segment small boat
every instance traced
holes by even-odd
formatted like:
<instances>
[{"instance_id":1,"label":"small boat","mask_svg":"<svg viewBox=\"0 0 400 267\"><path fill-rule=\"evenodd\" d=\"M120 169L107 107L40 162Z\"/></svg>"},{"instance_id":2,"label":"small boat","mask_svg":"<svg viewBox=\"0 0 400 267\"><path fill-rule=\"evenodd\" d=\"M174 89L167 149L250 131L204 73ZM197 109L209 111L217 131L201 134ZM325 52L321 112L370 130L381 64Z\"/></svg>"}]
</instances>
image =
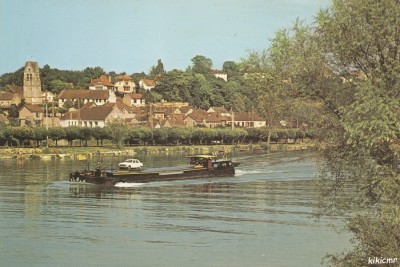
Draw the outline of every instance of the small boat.
<instances>
[{"instance_id":1,"label":"small boat","mask_svg":"<svg viewBox=\"0 0 400 267\"><path fill-rule=\"evenodd\" d=\"M70 173L69 177L71 182L82 182L109 185L114 185L119 182L138 183L158 181L164 181L190 179L222 177L233 177L235 173L235 166L240 164L237 162L233 162L229 159L219 159L213 155L192 155L187 157L190 162L188 166L156 168L151 168L140 170L103 170L99 167L94 170L77 171Z\"/></svg>"}]
</instances>

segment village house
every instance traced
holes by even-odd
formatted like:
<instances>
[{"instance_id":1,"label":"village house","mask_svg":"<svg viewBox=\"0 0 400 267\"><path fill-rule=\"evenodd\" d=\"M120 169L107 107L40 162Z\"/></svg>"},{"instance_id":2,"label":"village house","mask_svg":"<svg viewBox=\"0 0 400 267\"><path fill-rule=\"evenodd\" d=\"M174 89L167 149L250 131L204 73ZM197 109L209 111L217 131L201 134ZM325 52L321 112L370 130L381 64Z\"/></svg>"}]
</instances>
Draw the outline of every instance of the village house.
<instances>
[{"instance_id":1,"label":"village house","mask_svg":"<svg viewBox=\"0 0 400 267\"><path fill-rule=\"evenodd\" d=\"M127 75L121 75L116 77L116 82L114 85L115 90L121 93L128 94L135 93L136 88L136 84L135 83L131 77Z\"/></svg>"},{"instance_id":2,"label":"village house","mask_svg":"<svg viewBox=\"0 0 400 267\"><path fill-rule=\"evenodd\" d=\"M205 119L205 126L209 128L213 128L217 126L225 126L226 124L227 118L224 116L218 115L220 114L210 113Z\"/></svg>"},{"instance_id":3,"label":"village house","mask_svg":"<svg viewBox=\"0 0 400 267\"><path fill-rule=\"evenodd\" d=\"M42 123L44 116L43 108L39 105L33 104L24 104L19 111L19 118L21 126L27 125L29 124L34 126L38 126L42 125Z\"/></svg>"},{"instance_id":4,"label":"village house","mask_svg":"<svg viewBox=\"0 0 400 267\"><path fill-rule=\"evenodd\" d=\"M111 77L109 77L105 75L101 75L100 77L96 79L92 79L90 84L89 86L89 90L108 90L108 91L112 90L112 91L114 90L114 86L111 81Z\"/></svg>"},{"instance_id":5,"label":"village house","mask_svg":"<svg viewBox=\"0 0 400 267\"><path fill-rule=\"evenodd\" d=\"M71 110L64 114L60 120L61 127L78 126L94 128L92 127L98 127L102 128L107 125L108 122L115 119L125 119L124 113L120 111L116 105L101 105L103 106L90 105L85 107L78 110Z\"/></svg>"},{"instance_id":6,"label":"village house","mask_svg":"<svg viewBox=\"0 0 400 267\"><path fill-rule=\"evenodd\" d=\"M231 113L228 111L223 107L210 107L207 111L207 113L211 114L212 113L222 116L231 116Z\"/></svg>"},{"instance_id":7,"label":"village house","mask_svg":"<svg viewBox=\"0 0 400 267\"><path fill-rule=\"evenodd\" d=\"M47 91L42 93L42 97L44 102L52 103L54 101L55 97L56 96L52 93L53 92Z\"/></svg>"},{"instance_id":8,"label":"village house","mask_svg":"<svg viewBox=\"0 0 400 267\"><path fill-rule=\"evenodd\" d=\"M193 112L193 108L189 106L181 106L183 107L179 107L180 112L186 116Z\"/></svg>"},{"instance_id":9,"label":"village house","mask_svg":"<svg viewBox=\"0 0 400 267\"><path fill-rule=\"evenodd\" d=\"M266 119L263 118L259 115L255 113L242 112L238 112L240 113L234 114L233 122L234 120L234 126L246 128L254 128L265 127L266 125ZM231 121L227 121L227 125L231 125Z\"/></svg>"},{"instance_id":10,"label":"village house","mask_svg":"<svg viewBox=\"0 0 400 267\"><path fill-rule=\"evenodd\" d=\"M0 106L1 110L7 114L9 114L9 111L12 105L18 106L20 104L22 100L18 93L6 92L0 92Z\"/></svg>"},{"instance_id":11,"label":"village house","mask_svg":"<svg viewBox=\"0 0 400 267\"><path fill-rule=\"evenodd\" d=\"M90 90L81 89L77 90L64 90L59 94L58 99L58 103L61 108L63 106L65 102L70 101L73 103L78 100L83 101L84 104L89 102L93 102L97 105L103 105L106 103L116 103L116 97L115 93L111 90L107 91L108 90Z\"/></svg>"},{"instance_id":12,"label":"village house","mask_svg":"<svg viewBox=\"0 0 400 267\"><path fill-rule=\"evenodd\" d=\"M185 115L184 120L183 118L184 124L185 126L192 127L196 126L197 124L196 120L189 114L190 115ZM200 123L201 124L203 121L200 122Z\"/></svg>"},{"instance_id":13,"label":"village house","mask_svg":"<svg viewBox=\"0 0 400 267\"><path fill-rule=\"evenodd\" d=\"M162 100L161 102L157 103L153 103L153 105L163 107L172 107L176 108L189 107L189 103L187 102L169 102Z\"/></svg>"},{"instance_id":14,"label":"village house","mask_svg":"<svg viewBox=\"0 0 400 267\"><path fill-rule=\"evenodd\" d=\"M205 126L205 121L208 116L208 115L207 111L200 109L193 109L191 113L187 115L186 116L184 120L186 126L198 126L202 125Z\"/></svg>"},{"instance_id":15,"label":"village house","mask_svg":"<svg viewBox=\"0 0 400 267\"><path fill-rule=\"evenodd\" d=\"M211 70L209 73L213 75L214 75L214 77L222 79L226 82L228 81L228 77L227 73L224 72L220 70Z\"/></svg>"},{"instance_id":16,"label":"village house","mask_svg":"<svg viewBox=\"0 0 400 267\"><path fill-rule=\"evenodd\" d=\"M145 79L141 79L139 82L139 87L145 90L150 91L155 88L156 84L155 80Z\"/></svg>"},{"instance_id":17,"label":"village house","mask_svg":"<svg viewBox=\"0 0 400 267\"><path fill-rule=\"evenodd\" d=\"M152 117L159 120L163 120L166 119L166 108L155 106L156 107L151 107L150 113Z\"/></svg>"},{"instance_id":18,"label":"village house","mask_svg":"<svg viewBox=\"0 0 400 267\"><path fill-rule=\"evenodd\" d=\"M5 91L8 92L10 92L18 94L18 96L21 100L24 99L23 87L22 86L10 85L6 85L5 87Z\"/></svg>"},{"instance_id":19,"label":"village house","mask_svg":"<svg viewBox=\"0 0 400 267\"><path fill-rule=\"evenodd\" d=\"M123 103L129 106L144 107L145 105L145 99L144 99L142 94L130 93L132 94L125 94L123 98Z\"/></svg>"}]
</instances>

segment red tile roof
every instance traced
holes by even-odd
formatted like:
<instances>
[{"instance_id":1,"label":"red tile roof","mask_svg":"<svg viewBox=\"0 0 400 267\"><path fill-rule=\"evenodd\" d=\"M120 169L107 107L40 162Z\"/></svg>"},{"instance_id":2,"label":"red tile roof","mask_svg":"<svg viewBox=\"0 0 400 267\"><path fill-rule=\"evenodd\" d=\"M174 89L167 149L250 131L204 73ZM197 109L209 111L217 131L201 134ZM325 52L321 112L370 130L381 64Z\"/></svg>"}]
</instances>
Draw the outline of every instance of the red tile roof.
<instances>
[{"instance_id":1,"label":"red tile roof","mask_svg":"<svg viewBox=\"0 0 400 267\"><path fill-rule=\"evenodd\" d=\"M61 99L96 99L107 100L109 97L109 92L105 90L92 90L80 89L78 90L64 90L60 93L58 98Z\"/></svg>"},{"instance_id":2,"label":"red tile roof","mask_svg":"<svg viewBox=\"0 0 400 267\"><path fill-rule=\"evenodd\" d=\"M210 114L207 118L205 118L207 123L220 123L222 121L222 117L214 114Z\"/></svg>"},{"instance_id":3,"label":"red tile roof","mask_svg":"<svg viewBox=\"0 0 400 267\"><path fill-rule=\"evenodd\" d=\"M21 86L12 85L8 85L5 87L9 90L8 91L15 93L19 93L18 94L21 99L24 98L23 89L23 87Z\"/></svg>"},{"instance_id":4,"label":"red tile roof","mask_svg":"<svg viewBox=\"0 0 400 267\"><path fill-rule=\"evenodd\" d=\"M142 99L143 98L142 94L139 94L133 93L128 95L133 99Z\"/></svg>"},{"instance_id":5,"label":"red tile roof","mask_svg":"<svg viewBox=\"0 0 400 267\"><path fill-rule=\"evenodd\" d=\"M75 119L75 120L79 119L84 120L105 120L113 110L113 106L111 105L104 105L100 106L95 106L88 108L83 108L79 110L69 111L62 116L62 120Z\"/></svg>"},{"instance_id":6,"label":"red tile roof","mask_svg":"<svg viewBox=\"0 0 400 267\"><path fill-rule=\"evenodd\" d=\"M9 92L0 92L0 100L12 100L14 97L15 93Z\"/></svg>"},{"instance_id":7,"label":"red tile roof","mask_svg":"<svg viewBox=\"0 0 400 267\"><path fill-rule=\"evenodd\" d=\"M29 111L37 113L43 113L43 109L40 105L32 104L25 104L21 109L25 107L26 107Z\"/></svg>"},{"instance_id":8,"label":"red tile roof","mask_svg":"<svg viewBox=\"0 0 400 267\"><path fill-rule=\"evenodd\" d=\"M215 113L221 114L222 113L229 113L229 111L228 111L223 107L211 107L211 109L215 110L213 111L215 112L209 112L212 113L216 112Z\"/></svg>"},{"instance_id":9,"label":"red tile roof","mask_svg":"<svg viewBox=\"0 0 400 267\"><path fill-rule=\"evenodd\" d=\"M142 82L147 86L156 86L156 84L154 80L146 79L142 79Z\"/></svg>"},{"instance_id":10,"label":"red tile roof","mask_svg":"<svg viewBox=\"0 0 400 267\"><path fill-rule=\"evenodd\" d=\"M117 76L116 79L119 81L128 81L133 80L133 78L127 75L119 75L121 76Z\"/></svg>"},{"instance_id":11,"label":"red tile roof","mask_svg":"<svg viewBox=\"0 0 400 267\"><path fill-rule=\"evenodd\" d=\"M113 86L113 85L109 79L108 76L104 75L102 75L97 79L93 79L90 84L91 85L93 86L96 85Z\"/></svg>"},{"instance_id":12,"label":"red tile roof","mask_svg":"<svg viewBox=\"0 0 400 267\"><path fill-rule=\"evenodd\" d=\"M241 112L238 113L234 115L234 120L237 121L265 121L265 119L259 115L255 113Z\"/></svg>"}]
</instances>

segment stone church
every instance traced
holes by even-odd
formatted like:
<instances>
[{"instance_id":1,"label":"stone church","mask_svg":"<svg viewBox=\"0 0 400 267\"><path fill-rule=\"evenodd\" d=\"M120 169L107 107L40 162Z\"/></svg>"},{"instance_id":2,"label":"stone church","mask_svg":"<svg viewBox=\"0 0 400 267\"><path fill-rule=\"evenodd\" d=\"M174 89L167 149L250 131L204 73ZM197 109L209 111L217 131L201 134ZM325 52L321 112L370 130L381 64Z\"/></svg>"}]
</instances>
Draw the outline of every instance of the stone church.
<instances>
[{"instance_id":1,"label":"stone church","mask_svg":"<svg viewBox=\"0 0 400 267\"><path fill-rule=\"evenodd\" d=\"M42 104L43 100L42 99L42 93L40 76L39 69L37 62L29 61L27 61L25 65L24 71L23 90L23 94L25 101L26 104Z\"/></svg>"}]
</instances>

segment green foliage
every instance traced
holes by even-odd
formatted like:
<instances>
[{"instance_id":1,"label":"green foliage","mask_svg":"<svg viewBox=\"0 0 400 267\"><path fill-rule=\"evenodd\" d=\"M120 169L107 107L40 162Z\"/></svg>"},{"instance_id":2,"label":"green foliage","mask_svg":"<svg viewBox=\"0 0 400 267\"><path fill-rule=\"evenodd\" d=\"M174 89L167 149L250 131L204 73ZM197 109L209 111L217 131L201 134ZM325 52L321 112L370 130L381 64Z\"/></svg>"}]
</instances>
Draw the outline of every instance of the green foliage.
<instances>
[{"instance_id":1,"label":"green foliage","mask_svg":"<svg viewBox=\"0 0 400 267\"><path fill-rule=\"evenodd\" d=\"M154 79L157 76L163 76L161 75L165 74L164 66L161 60L162 59L159 59L157 65L152 67L150 71L149 76Z\"/></svg>"},{"instance_id":2,"label":"green foliage","mask_svg":"<svg viewBox=\"0 0 400 267\"><path fill-rule=\"evenodd\" d=\"M63 90L72 89L72 88L71 84L64 82L60 80L53 80L49 82L48 89L51 92L57 95Z\"/></svg>"},{"instance_id":3,"label":"green foliage","mask_svg":"<svg viewBox=\"0 0 400 267\"><path fill-rule=\"evenodd\" d=\"M397 117L398 116L397 112L392 112L398 109L400 103L398 98L393 99L385 95L379 96L375 87L368 83L364 83L357 87L357 91L355 95L355 100L350 106L344 107L342 112L343 116L343 125L346 133L347 144L354 146L365 146L370 147L385 142L396 139L398 133L400 129L400 124Z\"/></svg>"},{"instance_id":4,"label":"green foliage","mask_svg":"<svg viewBox=\"0 0 400 267\"><path fill-rule=\"evenodd\" d=\"M23 75L24 69L23 67L13 73L6 73L0 76L0 88L2 88L6 86L7 85L13 85L22 86L23 84Z\"/></svg>"},{"instance_id":5,"label":"green foliage","mask_svg":"<svg viewBox=\"0 0 400 267\"><path fill-rule=\"evenodd\" d=\"M106 127L109 129L112 134L111 137L112 142L116 145L118 149L120 149L124 147L125 140L128 139L128 131L126 125L122 119L115 119L107 123Z\"/></svg>"},{"instance_id":6,"label":"green foliage","mask_svg":"<svg viewBox=\"0 0 400 267\"><path fill-rule=\"evenodd\" d=\"M73 145L73 141L80 138L81 134L80 133L79 127L75 126L72 126L65 128L65 138L69 143L72 148Z\"/></svg>"},{"instance_id":7,"label":"green foliage","mask_svg":"<svg viewBox=\"0 0 400 267\"><path fill-rule=\"evenodd\" d=\"M32 128L25 126L19 126L13 128L13 136L18 140L20 145L23 145L25 141L33 140L32 139L33 135L34 136Z\"/></svg>"},{"instance_id":8,"label":"green foliage","mask_svg":"<svg viewBox=\"0 0 400 267\"><path fill-rule=\"evenodd\" d=\"M80 128L81 135L80 135L82 139L85 143L85 147L86 146L88 145L88 141L93 137L93 128L85 127L81 127L83 128Z\"/></svg>"},{"instance_id":9,"label":"green foliage","mask_svg":"<svg viewBox=\"0 0 400 267\"><path fill-rule=\"evenodd\" d=\"M192 63L193 63L192 68L193 72L201 74L208 74L211 69L213 64L211 59L201 55L196 55L195 57L191 59Z\"/></svg>"},{"instance_id":10,"label":"green foliage","mask_svg":"<svg viewBox=\"0 0 400 267\"><path fill-rule=\"evenodd\" d=\"M64 128L58 127L52 127L48 129L48 132L49 138L55 141L56 147L57 145L59 140L61 140L65 138L66 136L66 130Z\"/></svg>"},{"instance_id":11,"label":"green foliage","mask_svg":"<svg viewBox=\"0 0 400 267\"><path fill-rule=\"evenodd\" d=\"M169 136L168 135L168 130L165 128L158 128L153 130L153 135L154 139L157 144L166 144Z\"/></svg>"},{"instance_id":12,"label":"green foliage","mask_svg":"<svg viewBox=\"0 0 400 267\"><path fill-rule=\"evenodd\" d=\"M13 127L4 124L0 124L0 143L4 145L11 146L13 145L14 136L13 135Z\"/></svg>"},{"instance_id":13,"label":"green foliage","mask_svg":"<svg viewBox=\"0 0 400 267\"><path fill-rule=\"evenodd\" d=\"M36 146L39 146L39 142L45 140L47 138L48 134L48 132L45 127L34 127L33 129L32 127L33 133L32 141L33 140L35 140L37 142Z\"/></svg>"},{"instance_id":14,"label":"green foliage","mask_svg":"<svg viewBox=\"0 0 400 267\"><path fill-rule=\"evenodd\" d=\"M399 212L400 197L398 191L400 177L399 114L400 63L399 59L400 5L398 1L350 0L333 0L330 8L320 11L312 28L298 21L292 28L278 32L269 49L261 55L251 54L243 65L252 71L247 77L249 85L254 85L261 94L259 108L268 119L269 126L275 124L284 116L291 116L299 114L310 119L310 123L316 126L315 131L305 133L305 136L317 136L324 144L318 182L320 186L321 195L318 212L322 215L345 215L348 221L348 228L354 235L354 247L340 255L332 255L328 257L335 266L365 266L368 262L368 257L397 257L400 245ZM271 139L292 138L294 132L271 132Z\"/></svg>"},{"instance_id":15,"label":"green foliage","mask_svg":"<svg viewBox=\"0 0 400 267\"><path fill-rule=\"evenodd\" d=\"M111 140L112 134L110 128L106 127L102 128L98 127L94 127L92 133L92 137L97 141L97 145L103 146L103 140ZM100 141L100 145L99 143Z\"/></svg>"}]
</instances>

